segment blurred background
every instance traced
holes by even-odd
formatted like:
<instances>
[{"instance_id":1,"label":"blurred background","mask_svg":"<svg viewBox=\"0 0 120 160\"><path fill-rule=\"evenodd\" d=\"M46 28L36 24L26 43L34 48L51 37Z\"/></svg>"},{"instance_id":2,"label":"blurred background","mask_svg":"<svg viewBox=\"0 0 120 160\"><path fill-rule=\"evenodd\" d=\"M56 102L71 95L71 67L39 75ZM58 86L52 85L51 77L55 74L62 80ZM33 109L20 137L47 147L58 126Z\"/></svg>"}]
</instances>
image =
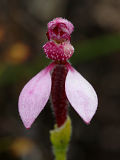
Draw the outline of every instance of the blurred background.
<instances>
[{"instance_id":1,"label":"blurred background","mask_svg":"<svg viewBox=\"0 0 120 160\"><path fill-rule=\"evenodd\" d=\"M54 119L50 106L50 101L32 126L32 128L28 130L25 129L19 116L17 102L21 90L28 80L51 62L47 59L42 49L43 44L47 43L46 32L47 28L46 27L49 21L56 17L64 17L71 21L75 27L75 31L73 32L71 42L75 48L75 52L70 61L75 68L94 86L99 98L99 107L90 125L86 125L72 108L73 107L69 107L69 113L72 119L73 129L70 147L68 153L68 160L80 159L81 160L107 160L120 160L120 1L118 0L67 0L0 0L0 160L53 160L49 138L49 130L53 129Z\"/></svg>"}]
</instances>

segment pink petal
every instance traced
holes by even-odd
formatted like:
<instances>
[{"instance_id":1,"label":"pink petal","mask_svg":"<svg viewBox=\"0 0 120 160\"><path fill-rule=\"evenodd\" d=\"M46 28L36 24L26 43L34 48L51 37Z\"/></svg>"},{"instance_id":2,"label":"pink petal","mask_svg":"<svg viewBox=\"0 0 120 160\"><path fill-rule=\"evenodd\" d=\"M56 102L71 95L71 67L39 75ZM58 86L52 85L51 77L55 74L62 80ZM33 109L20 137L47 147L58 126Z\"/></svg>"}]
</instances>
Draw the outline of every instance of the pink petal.
<instances>
[{"instance_id":1,"label":"pink petal","mask_svg":"<svg viewBox=\"0 0 120 160\"><path fill-rule=\"evenodd\" d=\"M48 101L51 89L51 77L49 72L48 67L46 68L40 72L27 83L24 87L19 97L19 113L24 124L26 128L30 128L32 124L35 120L44 107L47 102Z\"/></svg>"},{"instance_id":2,"label":"pink petal","mask_svg":"<svg viewBox=\"0 0 120 160\"><path fill-rule=\"evenodd\" d=\"M48 42L43 46L43 48L45 53L47 57L53 60L60 60L64 61L65 59L65 61L70 58L73 54L74 50L73 46L68 42L60 44L58 44L52 41Z\"/></svg>"},{"instance_id":3,"label":"pink petal","mask_svg":"<svg viewBox=\"0 0 120 160\"><path fill-rule=\"evenodd\" d=\"M96 93L92 86L88 83L88 81L81 76L73 67L70 67L66 78L65 87L67 97L69 101L73 107L76 111L87 124L91 121L92 118L96 111L98 103L98 101Z\"/></svg>"},{"instance_id":4,"label":"pink petal","mask_svg":"<svg viewBox=\"0 0 120 160\"><path fill-rule=\"evenodd\" d=\"M54 19L48 23L48 29L52 29L58 24L65 24L69 32L70 35L73 31L74 29L74 28L73 24L69 21L66 19L59 17Z\"/></svg>"},{"instance_id":5,"label":"pink petal","mask_svg":"<svg viewBox=\"0 0 120 160\"><path fill-rule=\"evenodd\" d=\"M47 34L48 40L53 40L59 43L59 42L66 41L70 41L71 37L70 39L71 32L72 33L74 28L73 24L69 21L65 19L59 17L54 19L48 23L48 30Z\"/></svg>"}]
</instances>

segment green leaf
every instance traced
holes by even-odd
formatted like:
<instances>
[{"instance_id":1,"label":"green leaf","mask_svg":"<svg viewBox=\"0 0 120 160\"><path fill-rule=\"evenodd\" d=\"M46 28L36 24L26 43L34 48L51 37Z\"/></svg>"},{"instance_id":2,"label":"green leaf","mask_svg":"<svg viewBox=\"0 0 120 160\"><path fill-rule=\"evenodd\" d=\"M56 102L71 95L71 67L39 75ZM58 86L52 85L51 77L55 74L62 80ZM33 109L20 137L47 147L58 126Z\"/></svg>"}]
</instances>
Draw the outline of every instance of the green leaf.
<instances>
[{"instance_id":1,"label":"green leaf","mask_svg":"<svg viewBox=\"0 0 120 160\"><path fill-rule=\"evenodd\" d=\"M83 42L76 42L78 43L74 45L75 51L75 55L74 53L71 59L71 62L76 63L78 63L82 61L86 61L94 59L99 57L106 56L110 54L114 53L118 51L120 51L120 34L118 33L116 34L106 35L102 36L92 39L87 40Z\"/></svg>"}]
</instances>

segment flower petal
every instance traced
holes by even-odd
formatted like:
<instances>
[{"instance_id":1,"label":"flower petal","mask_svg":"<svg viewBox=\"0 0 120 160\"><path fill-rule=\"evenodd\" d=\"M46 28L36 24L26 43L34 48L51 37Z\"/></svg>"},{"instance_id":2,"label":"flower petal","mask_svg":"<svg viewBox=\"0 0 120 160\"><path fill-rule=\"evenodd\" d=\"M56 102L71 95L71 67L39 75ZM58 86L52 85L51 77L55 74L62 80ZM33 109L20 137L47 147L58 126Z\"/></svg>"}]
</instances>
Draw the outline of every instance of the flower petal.
<instances>
[{"instance_id":1,"label":"flower petal","mask_svg":"<svg viewBox=\"0 0 120 160\"><path fill-rule=\"evenodd\" d=\"M72 23L69 21L65 19L59 17L54 19L48 23L48 30L47 34L48 40L52 40L58 42L70 41L71 37L72 36L70 36L73 31L74 27Z\"/></svg>"},{"instance_id":2,"label":"flower petal","mask_svg":"<svg viewBox=\"0 0 120 160\"><path fill-rule=\"evenodd\" d=\"M71 57L74 51L74 49L72 45L68 42L60 44L56 44L55 42L51 41L49 42L47 42L43 47L45 53L47 57L53 60L64 61L65 61Z\"/></svg>"},{"instance_id":3,"label":"flower petal","mask_svg":"<svg viewBox=\"0 0 120 160\"><path fill-rule=\"evenodd\" d=\"M32 124L44 107L47 102L48 101L51 89L51 77L47 66L45 69L44 69L40 72L27 83L23 89L19 97L19 113L24 124L26 128L30 128Z\"/></svg>"},{"instance_id":4,"label":"flower petal","mask_svg":"<svg viewBox=\"0 0 120 160\"><path fill-rule=\"evenodd\" d=\"M74 28L73 24L69 21L66 19L59 17L54 19L48 23L48 29L54 29L56 25L60 24L64 24L60 26L63 27L64 31L65 30L64 25L65 25L70 35L73 31L74 29Z\"/></svg>"},{"instance_id":5,"label":"flower petal","mask_svg":"<svg viewBox=\"0 0 120 160\"><path fill-rule=\"evenodd\" d=\"M92 86L88 83L88 81L81 76L73 67L70 67L66 78L65 87L67 97L69 100L71 104L76 111L87 124L89 124L89 123L96 111L98 103L98 101L96 93Z\"/></svg>"}]
</instances>

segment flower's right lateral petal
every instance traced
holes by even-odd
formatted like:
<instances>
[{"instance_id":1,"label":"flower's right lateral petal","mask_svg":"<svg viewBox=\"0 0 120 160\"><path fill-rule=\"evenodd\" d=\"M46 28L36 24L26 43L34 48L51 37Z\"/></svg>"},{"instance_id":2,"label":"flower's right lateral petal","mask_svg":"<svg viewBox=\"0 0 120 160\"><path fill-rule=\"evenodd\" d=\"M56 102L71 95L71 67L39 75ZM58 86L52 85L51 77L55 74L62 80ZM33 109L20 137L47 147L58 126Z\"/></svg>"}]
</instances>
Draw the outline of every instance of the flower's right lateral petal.
<instances>
[{"instance_id":1,"label":"flower's right lateral petal","mask_svg":"<svg viewBox=\"0 0 120 160\"><path fill-rule=\"evenodd\" d=\"M68 99L72 106L81 117L87 124L89 124L92 118L96 111L98 103L98 101L96 93L92 86L90 85L88 81L81 76L79 72L77 72L72 66L71 69L69 69L66 79L65 86L66 94Z\"/></svg>"},{"instance_id":2,"label":"flower's right lateral petal","mask_svg":"<svg viewBox=\"0 0 120 160\"><path fill-rule=\"evenodd\" d=\"M48 70L48 68L46 68L40 72L27 83L23 89L19 97L19 113L24 124L26 128L30 128L32 124L44 107L47 102L48 101L51 89L51 78L50 74Z\"/></svg>"}]
</instances>

